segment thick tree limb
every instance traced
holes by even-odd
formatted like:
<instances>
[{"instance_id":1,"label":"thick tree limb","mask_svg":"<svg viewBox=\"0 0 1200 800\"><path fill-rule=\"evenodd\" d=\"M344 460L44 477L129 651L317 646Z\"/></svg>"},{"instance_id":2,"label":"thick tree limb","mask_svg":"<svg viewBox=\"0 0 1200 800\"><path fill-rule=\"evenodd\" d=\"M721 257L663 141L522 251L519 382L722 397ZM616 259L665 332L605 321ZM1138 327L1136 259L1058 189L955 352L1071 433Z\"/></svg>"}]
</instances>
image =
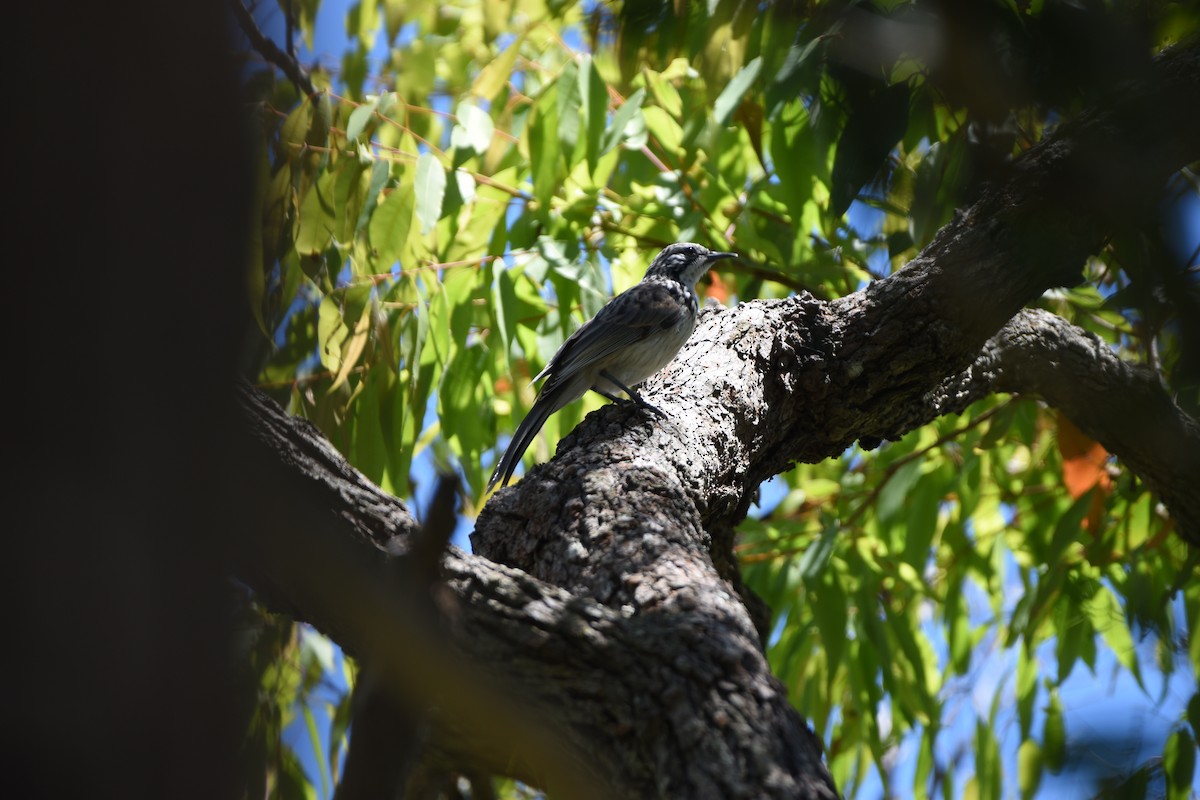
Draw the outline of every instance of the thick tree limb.
<instances>
[{"instance_id":1,"label":"thick tree limb","mask_svg":"<svg viewBox=\"0 0 1200 800\"><path fill-rule=\"evenodd\" d=\"M271 477L254 488L263 520L249 522L248 573L303 618L332 633L347 649L367 656L402 687L443 709L454 736L440 741L465 763L559 787L565 797L751 797L759 794L834 797L819 757L819 744L787 704L783 690L765 668L753 630L730 636L727 623L701 615L681 570L677 595L665 613L636 617L538 581L525 574L452 549L443 561L443 581L455 600L445 616L449 642L432 639L426 624L396 599L404 590L388 573L398 537L388 523L400 520L399 539L412 535L401 506L343 463L328 464L329 450L312 427L288 417L263 396L245 391L241 397L260 447L255 458L259 473ZM745 616L738 600L722 591L726 616ZM709 692L699 703L687 693L694 682ZM661 647L668 638L688 643L685 651ZM487 675L472 674L467 665L489 665ZM497 699L519 697L516 710ZM531 729L522 731L519 721L532 716ZM456 662L443 652L444 645L460 658Z\"/></svg>"},{"instance_id":2,"label":"thick tree limb","mask_svg":"<svg viewBox=\"0 0 1200 800\"><path fill-rule=\"evenodd\" d=\"M947 379L972 367L985 344L1021 307L1050 287L1074 279L1085 258L1096 249L1131 198L1154 197L1169 173L1200 156L1200 114L1191 98L1200 95L1200 47L1171 52L1157 62L1152 88L1139 87L1109 111L1082 117L1023 156L1008 182L987 192L906 268L854 295L827 304L802 295L779 301L752 302L706 313L685 350L644 391L673 421L662 425L637 409L608 407L590 416L561 443L556 458L492 500L478 521L473 541L477 552L643 620L671 616L682 605L709 623L710 638L751 638L752 616L726 599L737 589L737 572L729 556L734 525L743 518L759 483L795 463L839 455L853 440L897 437L947 411ZM1132 165L1117 181L1098 186L1097 159ZM680 647L679 633L666 628L662 648ZM703 683L691 686L690 702L703 702ZM1150 95L1159 115L1139 114ZM1147 119L1166 119L1162 127L1149 131Z\"/></svg>"},{"instance_id":3,"label":"thick tree limb","mask_svg":"<svg viewBox=\"0 0 1200 800\"><path fill-rule=\"evenodd\" d=\"M914 402L908 412L918 417L960 412L971 403L998 391L1038 395L1120 459L1158 495L1175 520L1179 534L1194 545L1200 545L1200 452L1200 425L1174 402L1153 370L1121 360L1103 340L1054 314L1037 308L1020 311L987 343L973 365L946 379L938 389Z\"/></svg>"},{"instance_id":4,"label":"thick tree limb","mask_svg":"<svg viewBox=\"0 0 1200 800\"><path fill-rule=\"evenodd\" d=\"M568 753L588 756L588 773L609 779L618 797L833 797L816 741L768 671L752 616L738 596L737 572L729 555L733 526L743 517L758 483L792 464L840 454L852 441L894 438L985 391L1020 388L1042 392L1050 402L1087 406L1040 364L1049 353L1082 370L1086 362L1072 356L1079 334L1017 311L1047 288L1070 280L1122 213L1155 194L1169 172L1200 156L1200 48L1190 47L1159 58L1152 79L1107 110L1074 120L1019 160L1010 181L985 193L904 270L849 297L823 304L806 295L708 311L686 349L645 391L672 420L666 424L636 408L609 406L589 416L561 445L557 457L490 501L472 538L481 558L452 551L443 562L445 583L456 599L450 634L452 649L471 662L493 665L493 675L539 710L536 731L550 730ZM372 561L400 551L410 523L391 501L309 444L295 448L282 441L311 434L275 420L267 428L265 461L279 474L305 473L304 497L315 493L333 510L321 535L350 541ZM351 608L322 602L314 564L275 563L268 555L288 545L278 538L247 560L268 586L351 649L404 640L410 633L384 622L363 628ZM1160 490L1183 530L1194 516L1176 488L1196 483L1185 455L1161 468L1141 461L1154 454L1137 428L1117 429L1105 418L1076 420ZM468 705L449 714L464 758L538 778L538 746L497 745ZM1133 371L1097 361L1097 373L1078 378L1108 388L1135 384ZM1131 165L1113 180L1091 167L1097 160ZM316 449L312 467L286 455ZM1193 437L1186 417L1171 423ZM279 414L255 406L254 418Z\"/></svg>"}]
</instances>

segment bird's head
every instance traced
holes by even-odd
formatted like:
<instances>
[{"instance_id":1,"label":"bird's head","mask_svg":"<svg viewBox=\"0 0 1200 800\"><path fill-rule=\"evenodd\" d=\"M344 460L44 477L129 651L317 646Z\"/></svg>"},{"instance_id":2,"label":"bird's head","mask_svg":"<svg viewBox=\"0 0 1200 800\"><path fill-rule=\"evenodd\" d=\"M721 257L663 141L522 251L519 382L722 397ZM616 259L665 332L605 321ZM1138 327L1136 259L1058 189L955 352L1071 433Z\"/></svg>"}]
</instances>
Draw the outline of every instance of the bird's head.
<instances>
[{"instance_id":1,"label":"bird's head","mask_svg":"<svg viewBox=\"0 0 1200 800\"><path fill-rule=\"evenodd\" d=\"M646 273L647 277L667 277L675 279L691 288L710 267L712 263L720 259L737 257L737 253L713 251L699 244L687 242L672 244L662 250L654 259Z\"/></svg>"}]
</instances>

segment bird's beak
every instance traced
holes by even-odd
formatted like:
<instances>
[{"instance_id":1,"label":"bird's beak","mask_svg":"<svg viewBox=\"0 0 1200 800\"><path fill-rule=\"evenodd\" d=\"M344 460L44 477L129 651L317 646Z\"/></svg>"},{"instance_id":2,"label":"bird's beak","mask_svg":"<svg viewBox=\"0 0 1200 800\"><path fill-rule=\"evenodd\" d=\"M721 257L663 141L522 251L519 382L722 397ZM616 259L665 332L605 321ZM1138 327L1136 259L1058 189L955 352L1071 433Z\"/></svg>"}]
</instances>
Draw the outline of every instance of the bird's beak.
<instances>
[{"instance_id":1,"label":"bird's beak","mask_svg":"<svg viewBox=\"0 0 1200 800\"><path fill-rule=\"evenodd\" d=\"M728 258L737 258L739 254L732 252L710 252L705 259L709 262L712 262L718 260Z\"/></svg>"}]
</instances>

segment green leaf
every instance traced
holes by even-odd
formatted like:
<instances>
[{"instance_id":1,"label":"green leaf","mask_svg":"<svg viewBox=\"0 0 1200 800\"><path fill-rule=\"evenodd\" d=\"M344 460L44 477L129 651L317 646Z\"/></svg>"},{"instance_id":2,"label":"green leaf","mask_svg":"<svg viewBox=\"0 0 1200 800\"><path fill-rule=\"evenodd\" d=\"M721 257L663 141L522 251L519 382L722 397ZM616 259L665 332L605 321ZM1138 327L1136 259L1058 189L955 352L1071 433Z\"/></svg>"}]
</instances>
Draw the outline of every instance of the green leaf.
<instances>
[{"instance_id":1,"label":"green leaf","mask_svg":"<svg viewBox=\"0 0 1200 800\"><path fill-rule=\"evenodd\" d=\"M990 449L996 446L1009 431L1016 417L1016 403L1009 400L999 412L989 421L986 433L981 439L978 446L982 449Z\"/></svg>"},{"instance_id":2,"label":"green leaf","mask_svg":"<svg viewBox=\"0 0 1200 800\"><path fill-rule=\"evenodd\" d=\"M295 248L299 254L317 256L324 252L332 240L337 218L333 204L335 193L336 174L328 173L309 189L302 202L296 219Z\"/></svg>"},{"instance_id":3,"label":"green leaf","mask_svg":"<svg viewBox=\"0 0 1200 800\"><path fill-rule=\"evenodd\" d=\"M978 795L981 800L1000 800L1001 765L1000 760L999 745L990 725L995 721L980 719L976 722L976 777L978 781Z\"/></svg>"},{"instance_id":4,"label":"green leaf","mask_svg":"<svg viewBox=\"0 0 1200 800\"><path fill-rule=\"evenodd\" d=\"M320 775L322 796L329 796L329 781L328 768L323 755L319 733L313 712L308 703L304 703L302 709L307 731L309 735L309 740Z\"/></svg>"},{"instance_id":5,"label":"green leaf","mask_svg":"<svg viewBox=\"0 0 1200 800\"><path fill-rule=\"evenodd\" d=\"M313 118L313 106L309 98L305 98L303 102L288 115L280 129L280 141L286 157L291 160L299 156L302 147L305 143Z\"/></svg>"},{"instance_id":6,"label":"green leaf","mask_svg":"<svg viewBox=\"0 0 1200 800\"><path fill-rule=\"evenodd\" d=\"M960 675L966 675L970 667L972 640L968 615L964 598L960 587L951 585L946 602L947 639L950 651L950 662L955 672Z\"/></svg>"},{"instance_id":7,"label":"green leaf","mask_svg":"<svg viewBox=\"0 0 1200 800\"><path fill-rule=\"evenodd\" d=\"M376 250L379 265L386 271L399 259L406 245L411 229L414 214L415 200L414 192L403 186L390 192L378 206L370 219L368 233L372 247Z\"/></svg>"},{"instance_id":8,"label":"green leaf","mask_svg":"<svg viewBox=\"0 0 1200 800\"><path fill-rule=\"evenodd\" d=\"M607 127L602 141L600 155L607 154L622 141L626 128L639 112L645 96L645 88L640 88L630 95L616 111Z\"/></svg>"},{"instance_id":9,"label":"green leaf","mask_svg":"<svg viewBox=\"0 0 1200 800\"><path fill-rule=\"evenodd\" d=\"M346 128L346 137L348 141L355 142L373 119L378 105L378 98L374 98L356 107L350 115Z\"/></svg>"},{"instance_id":10,"label":"green leaf","mask_svg":"<svg viewBox=\"0 0 1200 800\"><path fill-rule=\"evenodd\" d=\"M678 156L682 146L683 136L683 131L677 120L669 115L664 109L656 106L651 106L642 109L642 115L648 129L669 156L673 158Z\"/></svg>"},{"instance_id":11,"label":"green leaf","mask_svg":"<svg viewBox=\"0 0 1200 800\"><path fill-rule=\"evenodd\" d=\"M562 172L560 165L560 138L558 134L558 108L556 100L559 83L550 87L539 102L529 129L530 170L532 174L534 187L534 195L541 209L549 209L552 197L558 189Z\"/></svg>"},{"instance_id":12,"label":"green leaf","mask_svg":"<svg viewBox=\"0 0 1200 800\"><path fill-rule=\"evenodd\" d=\"M352 444L347 456L351 463L368 478L377 484L387 483L386 473L391 432L390 425L386 429L382 418L390 412L394 393L394 364L385 362L372 365L370 370L362 378L362 388L350 410L353 418L353 435ZM331 763L335 763L334 748L331 738ZM330 771L336 774L336 767Z\"/></svg>"},{"instance_id":13,"label":"green leaf","mask_svg":"<svg viewBox=\"0 0 1200 800\"><path fill-rule=\"evenodd\" d=\"M1020 648L1018 659L1018 667L1016 689L1020 735L1023 740L1029 738L1031 729L1034 705L1038 694L1037 669L1035 657L1030 655L1026 648Z\"/></svg>"},{"instance_id":14,"label":"green leaf","mask_svg":"<svg viewBox=\"0 0 1200 800\"><path fill-rule=\"evenodd\" d=\"M454 349L452 344L465 345L466 336L455 330L453 319L454 311L464 307L464 303L455 295L456 302L452 305L450 301L460 280L456 275L446 280L440 290L433 292L429 298L424 317L428 320L428 337L429 351L423 354L423 360L427 357L431 358L433 363L445 367L450 361Z\"/></svg>"},{"instance_id":15,"label":"green leaf","mask_svg":"<svg viewBox=\"0 0 1200 800\"><path fill-rule=\"evenodd\" d=\"M305 136L305 143L314 147L323 147L329 144L329 134L332 122L332 102L328 92L322 91L316 97L311 124Z\"/></svg>"},{"instance_id":16,"label":"green leaf","mask_svg":"<svg viewBox=\"0 0 1200 800\"><path fill-rule=\"evenodd\" d=\"M838 143L832 174L830 212L834 218L840 217L848 208L863 186L879 172L889 153L901 139L907 127L910 91L907 83L899 83L870 94L857 96L853 99L849 118Z\"/></svg>"},{"instance_id":17,"label":"green leaf","mask_svg":"<svg viewBox=\"0 0 1200 800\"><path fill-rule=\"evenodd\" d=\"M427 234L436 224L441 215L446 185L446 171L435 156L427 151L418 156L415 182L416 204L416 215L421 224L421 234Z\"/></svg>"},{"instance_id":18,"label":"green leaf","mask_svg":"<svg viewBox=\"0 0 1200 800\"><path fill-rule=\"evenodd\" d=\"M346 29L348 34L357 36L361 45L365 48L370 48L373 44L380 21L376 0L361 0L350 7L346 19Z\"/></svg>"},{"instance_id":19,"label":"green leaf","mask_svg":"<svg viewBox=\"0 0 1200 800\"><path fill-rule=\"evenodd\" d=\"M317 796L316 790L307 777L295 753L290 748L281 752L280 767L277 776L278 783L277 790L277 800L316 800Z\"/></svg>"},{"instance_id":20,"label":"green leaf","mask_svg":"<svg viewBox=\"0 0 1200 800\"><path fill-rule=\"evenodd\" d=\"M1101 585L1093 596L1084 603L1084 609L1088 614L1094 628L1102 637L1120 663L1126 667L1141 685L1140 671L1136 653L1125 615L1111 591L1105 586Z\"/></svg>"},{"instance_id":21,"label":"green leaf","mask_svg":"<svg viewBox=\"0 0 1200 800\"><path fill-rule=\"evenodd\" d=\"M362 231L371 218L377 206L380 194L391 176L391 169L387 161L380 159L373 163L369 184L365 196L365 201L356 221L354 234Z\"/></svg>"},{"instance_id":22,"label":"green leaf","mask_svg":"<svg viewBox=\"0 0 1200 800\"><path fill-rule=\"evenodd\" d=\"M342 361L342 345L349 333L345 325L339 305L333 295L325 295L320 302L318 314L318 351L321 362L327 371L336 373L340 369Z\"/></svg>"},{"instance_id":23,"label":"green leaf","mask_svg":"<svg viewBox=\"0 0 1200 800\"><path fill-rule=\"evenodd\" d=\"M1192 796L1192 785L1196 762L1197 744L1189 730L1182 728L1173 733L1169 738L1164 749L1163 766L1167 781L1167 795L1170 800L1186 800Z\"/></svg>"},{"instance_id":24,"label":"green leaf","mask_svg":"<svg viewBox=\"0 0 1200 800\"><path fill-rule=\"evenodd\" d=\"M818 577L827 565L837 543L840 527L836 520L831 519L824 525L820 538L806 548L799 564L800 573L806 581L810 581Z\"/></svg>"},{"instance_id":25,"label":"green leaf","mask_svg":"<svg viewBox=\"0 0 1200 800\"><path fill-rule=\"evenodd\" d=\"M740 103L743 96L757 77L762 65L762 57L756 57L745 65L729 82L714 103L713 112L713 118L718 126L725 126L733 112Z\"/></svg>"},{"instance_id":26,"label":"green leaf","mask_svg":"<svg viewBox=\"0 0 1200 800\"><path fill-rule=\"evenodd\" d=\"M822 640L828 665L827 690L832 691L833 681L844 656L847 640L848 611L849 601L835 572L827 569L814 589L814 598L812 611Z\"/></svg>"},{"instance_id":27,"label":"green leaf","mask_svg":"<svg viewBox=\"0 0 1200 800\"><path fill-rule=\"evenodd\" d=\"M339 775L339 759L351 719L351 715L353 704L353 692L345 691L336 706L332 715L329 734L327 759L330 766L330 775Z\"/></svg>"},{"instance_id":28,"label":"green leaf","mask_svg":"<svg viewBox=\"0 0 1200 800\"><path fill-rule=\"evenodd\" d=\"M452 131L451 144L456 148L470 150L482 155L486 153L491 143L494 132L494 122L488 113L468 100L462 100L456 109L457 123Z\"/></svg>"},{"instance_id":29,"label":"green leaf","mask_svg":"<svg viewBox=\"0 0 1200 800\"><path fill-rule=\"evenodd\" d=\"M787 56L768 86L766 94L767 106L772 117L776 115L782 105L798 96L802 90L800 83L804 69L817 47L824 40L824 36L815 36L803 45L794 45L790 47Z\"/></svg>"},{"instance_id":30,"label":"green leaf","mask_svg":"<svg viewBox=\"0 0 1200 800\"><path fill-rule=\"evenodd\" d=\"M455 170L454 175L455 183L454 187L463 205L469 205L475 199L476 189L476 182L472 174L463 170Z\"/></svg>"},{"instance_id":31,"label":"green leaf","mask_svg":"<svg viewBox=\"0 0 1200 800\"><path fill-rule=\"evenodd\" d=\"M585 150L589 173L594 173L601 154L601 144L607 119L608 95L604 83L594 65L590 56L585 56L581 59L579 75L579 91L582 102L584 119L586 125Z\"/></svg>"},{"instance_id":32,"label":"green leaf","mask_svg":"<svg viewBox=\"0 0 1200 800\"><path fill-rule=\"evenodd\" d=\"M487 64L481 69L472 86L472 93L481 98L490 101L505 87L511 75L521 48L527 34L527 30L521 32L513 42L498 57Z\"/></svg>"},{"instance_id":33,"label":"green leaf","mask_svg":"<svg viewBox=\"0 0 1200 800\"><path fill-rule=\"evenodd\" d=\"M876 506L876 515L881 522L891 520L904 506L909 493L920 477L922 466L921 459L915 459L901 467L889 478L880 491Z\"/></svg>"},{"instance_id":34,"label":"green leaf","mask_svg":"<svg viewBox=\"0 0 1200 800\"><path fill-rule=\"evenodd\" d=\"M1042 772L1041 748L1034 740L1024 740L1019 747L1017 755L1018 771L1018 786L1023 800L1028 800L1034 796L1040 783Z\"/></svg>"},{"instance_id":35,"label":"green leaf","mask_svg":"<svg viewBox=\"0 0 1200 800\"><path fill-rule=\"evenodd\" d=\"M327 392L332 395L347 380L350 373L359 363L369 337L372 312L361 309L351 309L349 299L352 295L359 295L361 300L365 300L370 295L371 287L368 283L347 289L348 300L343 310L343 319L349 327L352 323L353 329L343 345L342 362L335 378Z\"/></svg>"},{"instance_id":36,"label":"green leaf","mask_svg":"<svg viewBox=\"0 0 1200 800\"><path fill-rule=\"evenodd\" d=\"M485 445L491 446L489 431L484 418L479 412L480 380L490 359L486 348L478 344L471 347L458 350L442 374L442 381L438 391L439 417L446 440L457 457L465 461L476 462ZM482 486L472 487L478 491Z\"/></svg>"},{"instance_id":37,"label":"green leaf","mask_svg":"<svg viewBox=\"0 0 1200 800\"><path fill-rule=\"evenodd\" d=\"M1060 772L1064 764L1066 748L1066 737L1062 709L1058 699L1057 692L1052 690L1049 703L1045 711L1046 715L1043 733L1043 745L1042 752L1044 763L1054 774Z\"/></svg>"},{"instance_id":38,"label":"green leaf","mask_svg":"<svg viewBox=\"0 0 1200 800\"><path fill-rule=\"evenodd\" d=\"M353 159L346 159L339 162L334 190L334 208L337 216L334 236L338 241L349 242L354 238L356 231L355 227L366 200L366 193L369 187L369 178L362 163Z\"/></svg>"},{"instance_id":39,"label":"green leaf","mask_svg":"<svg viewBox=\"0 0 1200 800\"><path fill-rule=\"evenodd\" d=\"M902 544L904 561L918 569L922 569L929 557L932 540L938 528L939 505L942 495L940 483L932 473L919 477L907 498L907 510L904 540Z\"/></svg>"}]
</instances>

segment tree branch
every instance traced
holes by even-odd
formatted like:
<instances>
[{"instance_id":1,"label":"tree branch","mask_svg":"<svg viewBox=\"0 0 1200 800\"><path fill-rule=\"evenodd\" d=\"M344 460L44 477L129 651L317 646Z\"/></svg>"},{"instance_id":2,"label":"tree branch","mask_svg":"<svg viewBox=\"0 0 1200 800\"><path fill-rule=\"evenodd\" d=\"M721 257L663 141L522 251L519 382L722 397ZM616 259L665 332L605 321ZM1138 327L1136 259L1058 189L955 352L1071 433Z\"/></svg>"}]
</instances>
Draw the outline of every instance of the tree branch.
<instances>
[{"instance_id":1,"label":"tree branch","mask_svg":"<svg viewBox=\"0 0 1200 800\"><path fill-rule=\"evenodd\" d=\"M990 343L999 370L994 387L1000 391L1038 393L1052 406L1066 414L1077 427L1123 461L1127 467L1145 481L1169 510L1183 538L1200 547L1200 425L1174 403L1153 371L1120 360L1102 340L1045 311L1027 310L1015 317Z\"/></svg>"},{"instance_id":2,"label":"tree branch","mask_svg":"<svg viewBox=\"0 0 1200 800\"><path fill-rule=\"evenodd\" d=\"M477 526L476 550L528 570L555 583L605 599L614 578L601 570L569 567L568 548L587 547L587 535L562 535L580 522L535 512L538 504L562 509L586 495L591 517L605 514L598 506L605 489L630 486L629 466L636 463L656 485L646 492L687 498L679 507L675 527L692 528L695 542L712 533L714 558L722 564L733 526L742 519L760 482L800 461L813 462L841 453L858 438L866 445L898 437L940 414L952 385L946 381L972 367L984 345L1024 305L1052 286L1077 279L1078 268L1129 208L1151 206L1168 176L1200 155L1200 43L1160 55L1146 81L1129 86L1110 108L1081 115L1016 160L1010 180L985 192L979 201L940 231L933 242L903 270L852 295L824 304L804 294L777 301L757 301L706 313L688 344L666 371L650 381L644 396L669 413L675 425L658 427L638 412L606 407L587 419L561 444L553 468L539 467L524 482L494 498ZM665 554L639 551L626 568L635 573ZM495 535L510 525L525 529L523 538ZM1098 169L1097 164L1127 164L1127 169ZM625 603L628 591L610 596Z\"/></svg>"},{"instance_id":3,"label":"tree branch","mask_svg":"<svg viewBox=\"0 0 1200 800\"><path fill-rule=\"evenodd\" d=\"M309 75L300 65L291 52L291 24L290 3L286 12L287 24L288 53L282 50L260 30L251 13L240 0L229 0L234 16L243 32L248 38L253 49L281 70L305 96L312 96L316 91Z\"/></svg>"},{"instance_id":4,"label":"tree branch","mask_svg":"<svg viewBox=\"0 0 1200 800\"><path fill-rule=\"evenodd\" d=\"M416 615L389 565L414 532L402 507L335 456L311 426L288 417L267 398L246 389L241 398L255 441L255 473L267 476L253 491L257 518L246 521L243 573L270 598L282 597L296 618L310 621L374 665L403 697L442 709L440 745L462 763L522 777L570 797L670 796L708 798L746 796L835 797L820 758L820 745L788 705L784 690L768 672L752 628L707 618L697 597L709 589L680 565L677 596L656 615L633 616L452 548L442 562L443 581L453 598L439 629L448 642L430 634L428 620ZM732 595L720 592L725 616L745 620L744 609ZM662 646L671 639L688 644L685 650Z\"/></svg>"}]
</instances>

